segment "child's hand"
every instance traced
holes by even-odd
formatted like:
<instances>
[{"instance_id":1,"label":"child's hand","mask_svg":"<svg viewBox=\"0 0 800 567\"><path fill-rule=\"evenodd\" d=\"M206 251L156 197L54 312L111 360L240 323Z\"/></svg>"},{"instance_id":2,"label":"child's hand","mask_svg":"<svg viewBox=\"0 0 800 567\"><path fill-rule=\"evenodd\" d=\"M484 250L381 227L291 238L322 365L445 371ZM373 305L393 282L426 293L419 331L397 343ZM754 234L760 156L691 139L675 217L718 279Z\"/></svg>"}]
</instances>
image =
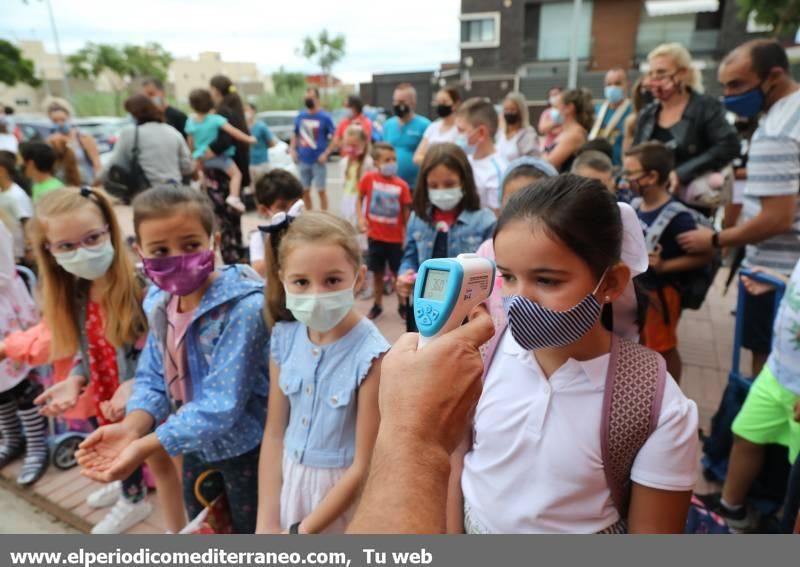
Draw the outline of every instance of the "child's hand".
<instances>
[{"instance_id":1,"label":"child's hand","mask_svg":"<svg viewBox=\"0 0 800 567\"><path fill-rule=\"evenodd\" d=\"M368 224L366 220L367 219L361 218L358 221L358 228L361 233L364 233L368 232Z\"/></svg>"},{"instance_id":2,"label":"child's hand","mask_svg":"<svg viewBox=\"0 0 800 567\"><path fill-rule=\"evenodd\" d=\"M398 296L403 299L409 298L412 292L414 284L413 278L416 273L412 270L408 270L397 277L396 288Z\"/></svg>"},{"instance_id":3,"label":"child's hand","mask_svg":"<svg viewBox=\"0 0 800 567\"><path fill-rule=\"evenodd\" d=\"M800 399L796 401L794 409L794 420L798 422L800 422Z\"/></svg>"},{"instance_id":4,"label":"child's hand","mask_svg":"<svg viewBox=\"0 0 800 567\"><path fill-rule=\"evenodd\" d=\"M59 416L76 405L80 395L81 390L85 382L84 378L80 376L69 376L69 377L47 389L34 400L34 404L43 406L40 411L42 415L50 417L55 417Z\"/></svg>"},{"instance_id":5,"label":"child's hand","mask_svg":"<svg viewBox=\"0 0 800 567\"><path fill-rule=\"evenodd\" d=\"M328 156L324 153L320 155L317 161L321 164L326 164L328 160Z\"/></svg>"},{"instance_id":6,"label":"child's hand","mask_svg":"<svg viewBox=\"0 0 800 567\"><path fill-rule=\"evenodd\" d=\"M111 422L116 422L122 419L125 415L125 409L133 388L133 380L128 380L119 386L110 400L100 403L100 409L107 420Z\"/></svg>"},{"instance_id":7,"label":"child's hand","mask_svg":"<svg viewBox=\"0 0 800 567\"><path fill-rule=\"evenodd\" d=\"M775 290L775 286L771 285L771 284L759 282L746 276L742 276L741 279L747 292L752 295L762 295ZM751 270L756 273L761 273L772 276L780 280L786 279L784 277L777 273L765 268L756 267Z\"/></svg>"},{"instance_id":8,"label":"child's hand","mask_svg":"<svg viewBox=\"0 0 800 567\"><path fill-rule=\"evenodd\" d=\"M126 478L143 462L146 456L143 452L135 433L120 423L116 423L99 428L80 444L76 457L82 469L82 474L87 477L100 482L107 483Z\"/></svg>"},{"instance_id":9,"label":"child's hand","mask_svg":"<svg viewBox=\"0 0 800 567\"><path fill-rule=\"evenodd\" d=\"M255 137L251 136L249 136L248 140L247 140L250 145L253 145L257 143L258 141Z\"/></svg>"},{"instance_id":10,"label":"child's hand","mask_svg":"<svg viewBox=\"0 0 800 567\"><path fill-rule=\"evenodd\" d=\"M659 273L662 271L664 262L661 256L662 249L661 245L657 245L656 249L648 255L649 259L649 265L655 273Z\"/></svg>"}]
</instances>

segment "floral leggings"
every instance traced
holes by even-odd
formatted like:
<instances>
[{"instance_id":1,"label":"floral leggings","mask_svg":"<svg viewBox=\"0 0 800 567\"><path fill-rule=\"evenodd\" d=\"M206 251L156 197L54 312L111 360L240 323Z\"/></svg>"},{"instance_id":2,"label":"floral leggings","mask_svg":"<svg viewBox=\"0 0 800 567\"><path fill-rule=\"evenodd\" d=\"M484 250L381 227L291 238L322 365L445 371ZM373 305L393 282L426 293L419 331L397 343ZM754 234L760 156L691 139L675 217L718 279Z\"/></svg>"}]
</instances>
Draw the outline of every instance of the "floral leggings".
<instances>
[{"instance_id":1,"label":"floral leggings","mask_svg":"<svg viewBox=\"0 0 800 567\"><path fill-rule=\"evenodd\" d=\"M205 471L211 469L218 470L224 481L224 490L230 510L234 534L254 534L256 525L258 493L258 465L260 450L260 445L246 453L223 461L208 462L197 453L183 454L183 494L185 507L190 520L194 519L203 509L203 505L195 497L195 481Z\"/></svg>"}]
</instances>

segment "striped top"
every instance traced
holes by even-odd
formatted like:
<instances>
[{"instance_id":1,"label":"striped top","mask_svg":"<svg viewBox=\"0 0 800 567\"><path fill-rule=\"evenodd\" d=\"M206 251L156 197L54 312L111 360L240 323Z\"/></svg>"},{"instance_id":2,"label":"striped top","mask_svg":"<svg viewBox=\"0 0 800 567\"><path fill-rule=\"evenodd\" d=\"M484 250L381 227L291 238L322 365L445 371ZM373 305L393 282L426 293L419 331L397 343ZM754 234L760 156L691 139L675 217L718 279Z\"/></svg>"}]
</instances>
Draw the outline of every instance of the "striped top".
<instances>
[{"instance_id":1,"label":"striped top","mask_svg":"<svg viewBox=\"0 0 800 567\"><path fill-rule=\"evenodd\" d=\"M762 120L752 138L747 169L748 176L745 191L743 217L746 222L759 214L761 207L760 198L767 197L797 195L800 188L800 90L776 102ZM792 231L778 235L764 241L747 246L744 264L748 266L764 266L789 276L800 257L800 198Z\"/></svg>"}]
</instances>

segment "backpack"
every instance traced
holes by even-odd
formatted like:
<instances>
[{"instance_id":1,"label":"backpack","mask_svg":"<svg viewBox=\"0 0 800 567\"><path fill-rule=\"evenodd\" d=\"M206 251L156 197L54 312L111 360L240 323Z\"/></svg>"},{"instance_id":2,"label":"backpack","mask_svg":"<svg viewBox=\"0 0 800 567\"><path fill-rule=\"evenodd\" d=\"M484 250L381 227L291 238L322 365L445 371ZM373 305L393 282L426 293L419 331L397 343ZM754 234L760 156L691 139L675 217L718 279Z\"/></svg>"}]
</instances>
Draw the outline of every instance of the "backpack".
<instances>
[{"instance_id":1,"label":"backpack","mask_svg":"<svg viewBox=\"0 0 800 567\"><path fill-rule=\"evenodd\" d=\"M666 364L661 355L642 346L612 334L611 352L604 394L601 427L601 451L605 474L612 500L622 519L626 519L632 486L630 475L633 464L639 451L656 428L660 414L666 379ZM496 333L482 351L484 362L484 382L499 344L507 327L505 316L498 313L495 318Z\"/></svg>"},{"instance_id":2,"label":"backpack","mask_svg":"<svg viewBox=\"0 0 800 567\"><path fill-rule=\"evenodd\" d=\"M112 165L109 170L105 184L106 191L111 195L129 204L136 195L151 186L139 162L138 130L139 126L135 126L134 143L132 150L132 155L128 167L117 164Z\"/></svg>"},{"instance_id":3,"label":"backpack","mask_svg":"<svg viewBox=\"0 0 800 567\"><path fill-rule=\"evenodd\" d=\"M722 263L720 250L715 249L711 264L698 269L669 275L668 282L676 288L681 298L681 308L695 310L700 309L704 302L710 288ZM673 200L664 207L654 221L649 227L643 226L648 252L652 253L656 248L664 231L675 217L682 213L687 213L691 215L697 225L713 229L711 222L704 216L680 202ZM636 199L632 204L637 213L641 210L641 199Z\"/></svg>"}]
</instances>

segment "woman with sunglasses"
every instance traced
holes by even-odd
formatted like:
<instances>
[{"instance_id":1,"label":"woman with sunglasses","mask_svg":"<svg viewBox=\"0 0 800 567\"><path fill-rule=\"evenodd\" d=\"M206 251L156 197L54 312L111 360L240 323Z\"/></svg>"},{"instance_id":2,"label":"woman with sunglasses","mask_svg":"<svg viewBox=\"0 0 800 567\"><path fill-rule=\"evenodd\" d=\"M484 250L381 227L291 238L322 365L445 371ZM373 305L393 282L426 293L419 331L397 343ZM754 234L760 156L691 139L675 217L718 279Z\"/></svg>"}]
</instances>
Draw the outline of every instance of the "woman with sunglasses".
<instances>
[{"instance_id":1,"label":"woman with sunglasses","mask_svg":"<svg viewBox=\"0 0 800 567\"><path fill-rule=\"evenodd\" d=\"M736 131L726 119L723 105L716 99L703 93L702 77L699 70L693 66L690 53L678 42L659 45L648 56L649 70L645 81L656 100L641 110L636 125L633 142L634 146L646 141L659 141L672 148L675 156L675 168L670 177L672 193L678 192L700 176L723 169L739 155L740 145Z\"/></svg>"}]
</instances>

